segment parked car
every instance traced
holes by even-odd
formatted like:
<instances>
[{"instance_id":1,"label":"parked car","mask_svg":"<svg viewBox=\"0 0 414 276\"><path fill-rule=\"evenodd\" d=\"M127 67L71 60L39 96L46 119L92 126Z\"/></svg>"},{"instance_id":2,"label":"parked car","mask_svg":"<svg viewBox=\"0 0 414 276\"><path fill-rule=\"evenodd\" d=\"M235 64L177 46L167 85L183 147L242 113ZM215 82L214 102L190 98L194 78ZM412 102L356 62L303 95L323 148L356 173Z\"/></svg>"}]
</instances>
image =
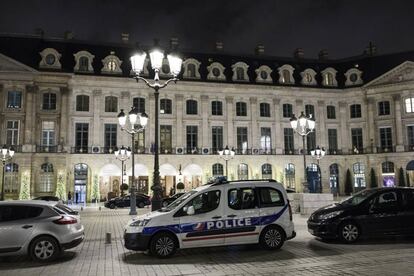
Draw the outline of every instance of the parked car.
<instances>
[{"instance_id":1,"label":"parked car","mask_svg":"<svg viewBox=\"0 0 414 276\"><path fill-rule=\"evenodd\" d=\"M104 206L111 209L118 208L126 207L130 207L130 195L127 195L123 197L116 197L109 200L104 203ZM151 204L150 198L148 195L142 194L137 194L136 197L136 206L140 208L144 208L146 206Z\"/></svg>"},{"instance_id":2,"label":"parked car","mask_svg":"<svg viewBox=\"0 0 414 276\"><path fill-rule=\"evenodd\" d=\"M162 199L162 206L165 207L167 206L185 193L177 193L169 197L167 197Z\"/></svg>"},{"instance_id":3,"label":"parked car","mask_svg":"<svg viewBox=\"0 0 414 276\"><path fill-rule=\"evenodd\" d=\"M353 196L341 202L321 208L313 213L308 220L308 230L312 235L326 239L338 238L347 243L351 243L357 241L361 236L370 237L393 235L414 235L414 188L408 188L396 187L394 188L380 188L368 189L358 192Z\"/></svg>"},{"instance_id":4,"label":"parked car","mask_svg":"<svg viewBox=\"0 0 414 276\"><path fill-rule=\"evenodd\" d=\"M42 196L38 197L32 199L34 200L39 200L52 201L61 202L63 201L58 198L59 197L53 196Z\"/></svg>"},{"instance_id":5,"label":"parked car","mask_svg":"<svg viewBox=\"0 0 414 276\"><path fill-rule=\"evenodd\" d=\"M83 241L84 237L84 228L80 221L79 215L68 207L52 201L27 200L29 201L12 201L0 202L0 256L19 255L28 255L34 260L42 262L51 261L57 258L63 250L75 247Z\"/></svg>"}]
</instances>

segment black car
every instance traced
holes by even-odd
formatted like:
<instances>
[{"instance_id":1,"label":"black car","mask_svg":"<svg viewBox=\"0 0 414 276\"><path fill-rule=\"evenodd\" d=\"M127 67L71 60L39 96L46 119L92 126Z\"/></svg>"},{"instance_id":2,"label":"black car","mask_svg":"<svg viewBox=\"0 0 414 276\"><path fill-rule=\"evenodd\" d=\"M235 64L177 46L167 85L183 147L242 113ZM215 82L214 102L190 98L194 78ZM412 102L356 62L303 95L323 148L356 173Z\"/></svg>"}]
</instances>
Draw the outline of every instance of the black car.
<instances>
[{"instance_id":1,"label":"black car","mask_svg":"<svg viewBox=\"0 0 414 276\"><path fill-rule=\"evenodd\" d=\"M186 193L177 193L169 197L167 197L162 199L162 206L165 207L167 206L174 201L180 197L184 194Z\"/></svg>"},{"instance_id":2,"label":"black car","mask_svg":"<svg viewBox=\"0 0 414 276\"><path fill-rule=\"evenodd\" d=\"M116 197L109 200L104 203L104 206L111 209L118 208L126 207L130 207L130 194L126 196L120 197ZM148 195L142 194L137 194L136 197L136 206L140 208L144 208L146 206L151 204L150 198Z\"/></svg>"},{"instance_id":3,"label":"black car","mask_svg":"<svg viewBox=\"0 0 414 276\"><path fill-rule=\"evenodd\" d=\"M360 236L371 237L389 235L414 235L414 188L392 188L380 188L368 189L358 192L353 196L341 202L321 208L313 213L308 220L308 231L313 235L325 239L338 238L347 243L355 242Z\"/></svg>"},{"instance_id":4,"label":"black car","mask_svg":"<svg viewBox=\"0 0 414 276\"><path fill-rule=\"evenodd\" d=\"M59 202L61 200L58 197L54 196L42 196L38 197L32 199L34 200L38 200L51 201L55 201Z\"/></svg>"}]
</instances>

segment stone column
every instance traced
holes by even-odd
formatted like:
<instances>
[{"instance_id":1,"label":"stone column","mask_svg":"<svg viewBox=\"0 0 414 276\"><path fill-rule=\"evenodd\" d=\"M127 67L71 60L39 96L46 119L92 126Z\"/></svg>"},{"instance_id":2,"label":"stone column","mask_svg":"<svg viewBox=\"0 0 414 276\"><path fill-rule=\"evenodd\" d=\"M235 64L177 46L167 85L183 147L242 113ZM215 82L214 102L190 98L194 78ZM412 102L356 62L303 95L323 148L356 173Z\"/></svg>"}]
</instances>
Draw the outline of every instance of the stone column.
<instances>
[{"instance_id":1,"label":"stone column","mask_svg":"<svg viewBox=\"0 0 414 276\"><path fill-rule=\"evenodd\" d=\"M328 147L326 136L327 136L326 129L325 121L326 115L325 110L326 112L325 103L325 102L321 100L320 99L317 103L317 115L315 116L316 124L316 130L317 140L319 140L319 144L322 149L323 146L326 150Z\"/></svg>"},{"instance_id":2,"label":"stone column","mask_svg":"<svg viewBox=\"0 0 414 276\"><path fill-rule=\"evenodd\" d=\"M61 101L60 108L60 115L59 136L58 134L59 139L60 140L56 141L58 145L58 151L65 152L69 152L70 150L68 140L68 136L70 132L68 131L69 125L69 107L69 101L68 103L69 95L69 89L66 87L61 87L60 90Z\"/></svg>"},{"instance_id":3,"label":"stone column","mask_svg":"<svg viewBox=\"0 0 414 276\"><path fill-rule=\"evenodd\" d=\"M199 137L198 146L201 148L202 147L209 147L209 105L209 97L206 95L202 95L201 98L201 112L202 120L201 139ZM201 141L201 147L200 146L200 139Z\"/></svg>"},{"instance_id":4,"label":"stone column","mask_svg":"<svg viewBox=\"0 0 414 276\"><path fill-rule=\"evenodd\" d=\"M403 135L403 128L401 116L401 97L398 93L398 95L393 95L395 117L394 115L395 121L395 135L396 143L395 141L396 147L396 151L399 152L403 152L404 150Z\"/></svg>"},{"instance_id":5,"label":"stone column","mask_svg":"<svg viewBox=\"0 0 414 276\"><path fill-rule=\"evenodd\" d=\"M276 154L281 154L283 153L284 143L284 139L283 141L284 135L283 130L281 124L281 116L280 99L273 99L274 111L274 122L272 125L272 148L276 150Z\"/></svg>"},{"instance_id":6,"label":"stone column","mask_svg":"<svg viewBox=\"0 0 414 276\"><path fill-rule=\"evenodd\" d=\"M223 147L224 146L228 145L231 150L232 147L236 148L236 146L234 136L234 125L233 120L234 116L233 107L233 102L234 98L229 96L226 97L227 115L227 136L224 129L224 131L223 135L226 135L227 137L227 142L225 141L223 141L224 143Z\"/></svg>"},{"instance_id":7,"label":"stone column","mask_svg":"<svg viewBox=\"0 0 414 276\"><path fill-rule=\"evenodd\" d=\"M347 122L347 106L348 106L346 102L339 102L340 120L340 129L339 134L340 132L338 144L339 142L338 148L340 148L344 154L348 153L348 152L351 147L351 142L348 137L351 137L350 132L351 131L348 127Z\"/></svg>"},{"instance_id":8,"label":"stone column","mask_svg":"<svg viewBox=\"0 0 414 276\"><path fill-rule=\"evenodd\" d=\"M374 109L375 101L373 98L369 98L365 101L364 102L365 106L368 106L367 115L367 130L368 132L366 136L365 134L364 144L364 148L367 148L369 152L376 153L374 152L377 152L376 144L377 146L376 137L376 127L374 119L375 114Z\"/></svg>"},{"instance_id":9,"label":"stone column","mask_svg":"<svg viewBox=\"0 0 414 276\"><path fill-rule=\"evenodd\" d=\"M182 94L177 94L175 95L176 105L176 116L175 135L174 134L173 137L172 145L176 147L179 147L184 146L183 141L183 134L184 136L183 129L183 114L184 110L183 101L184 98Z\"/></svg>"},{"instance_id":10,"label":"stone column","mask_svg":"<svg viewBox=\"0 0 414 276\"><path fill-rule=\"evenodd\" d=\"M257 119L259 115L257 105L257 99L256 97L252 97L250 98L251 116L251 127L249 132L248 149L258 148L258 136L260 136L260 134L258 128L258 124Z\"/></svg>"},{"instance_id":11,"label":"stone column","mask_svg":"<svg viewBox=\"0 0 414 276\"><path fill-rule=\"evenodd\" d=\"M35 138L36 116L36 96L38 89L38 87L34 85L27 85L26 88L25 114L24 129L24 137L19 142L21 145L23 141L23 152L32 152L34 149Z\"/></svg>"},{"instance_id":12,"label":"stone column","mask_svg":"<svg viewBox=\"0 0 414 276\"><path fill-rule=\"evenodd\" d=\"M101 131L102 126L101 125L100 118L101 112L100 114L101 109L102 97L102 91L100 90L94 90L93 93L93 124L92 128L90 127L89 133L94 135L91 138L89 135L89 144L92 146L97 145L104 146L103 136L103 131Z\"/></svg>"}]
</instances>

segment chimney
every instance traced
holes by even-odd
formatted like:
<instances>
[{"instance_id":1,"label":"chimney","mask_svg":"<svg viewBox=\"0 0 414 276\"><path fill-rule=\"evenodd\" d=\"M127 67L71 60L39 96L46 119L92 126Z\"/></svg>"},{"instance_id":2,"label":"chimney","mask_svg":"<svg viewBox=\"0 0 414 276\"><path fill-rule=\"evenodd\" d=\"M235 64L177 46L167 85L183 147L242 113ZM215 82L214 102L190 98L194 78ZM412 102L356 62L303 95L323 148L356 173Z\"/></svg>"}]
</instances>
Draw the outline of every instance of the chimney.
<instances>
[{"instance_id":1,"label":"chimney","mask_svg":"<svg viewBox=\"0 0 414 276\"><path fill-rule=\"evenodd\" d=\"M178 48L179 42L177 37L172 37L170 40L170 49L175 50Z\"/></svg>"},{"instance_id":2,"label":"chimney","mask_svg":"<svg viewBox=\"0 0 414 276\"><path fill-rule=\"evenodd\" d=\"M216 48L215 46L216 51L222 51L223 49L223 42L216 42Z\"/></svg>"},{"instance_id":3,"label":"chimney","mask_svg":"<svg viewBox=\"0 0 414 276\"><path fill-rule=\"evenodd\" d=\"M64 39L66 40L70 40L74 38L74 35L72 31L65 31L64 35Z\"/></svg>"},{"instance_id":4,"label":"chimney","mask_svg":"<svg viewBox=\"0 0 414 276\"><path fill-rule=\"evenodd\" d=\"M367 47L364 52L364 54L371 56L373 56L377 54L377 49L376 45L371 42L370 41Z\"/></svg>"},{"instance_id":5,"label":"chimney","mask_svg":"<svg viewBox=\"0 0 414 276\"><path fill-rule=\"evenodd\" d=\"M304 57L304 52L303 48L296 48L294 51L294 58L299 59L303 59Z\"/></svg>"},{"instance_id":6,"label":"chimney","mask_svg":"<svg viewBox=\"0 0 414 276\"><path fill-rule=\"evenodd\" d=\"M260 55L264 54L265 50L264 45L262 44L258 44L255 49L255 53L256 55Z\"/></svg>"},{"instance_id":7,"label":"chimney","mask_svg":"<svg viewBox=\"0 0 414 276\"><path fill-rule=\"evenodd\" d=\"M322 49L319 53L319 60L327 60L328 58L328 51L326 49Z\"/></svg>"},{"instance_id":8,"label":"chimney","mask_svg":"<svg viewBox=\"0 0 414 276\"><path fill-rule=\"evenodd\" d=\"M123 43L128 43L129 41L129 33L121 33L121 39Z\"/></svg>"}]
</instances>

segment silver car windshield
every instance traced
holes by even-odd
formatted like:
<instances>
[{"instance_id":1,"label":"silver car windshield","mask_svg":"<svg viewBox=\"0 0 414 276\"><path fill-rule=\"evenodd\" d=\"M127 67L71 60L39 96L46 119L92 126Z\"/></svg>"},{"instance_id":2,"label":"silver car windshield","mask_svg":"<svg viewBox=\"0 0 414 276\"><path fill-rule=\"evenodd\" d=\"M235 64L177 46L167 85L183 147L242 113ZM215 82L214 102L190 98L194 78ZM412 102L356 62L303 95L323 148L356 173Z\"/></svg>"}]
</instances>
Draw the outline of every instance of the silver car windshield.
<instances>
[{"instance_id":1,"label":"silver car windshield","mask_svg":"<svg viewBox=\"0 0 414 276\"><path fill-rule=\"evenodd\" d=\"M165 208L161 209L162 211L166 211L166 212L170 211L174 209L186 200L197 192L196 190L191 190L193 191L188 192L181 196L170 204Z\"/></svg>"}]
</instances>

